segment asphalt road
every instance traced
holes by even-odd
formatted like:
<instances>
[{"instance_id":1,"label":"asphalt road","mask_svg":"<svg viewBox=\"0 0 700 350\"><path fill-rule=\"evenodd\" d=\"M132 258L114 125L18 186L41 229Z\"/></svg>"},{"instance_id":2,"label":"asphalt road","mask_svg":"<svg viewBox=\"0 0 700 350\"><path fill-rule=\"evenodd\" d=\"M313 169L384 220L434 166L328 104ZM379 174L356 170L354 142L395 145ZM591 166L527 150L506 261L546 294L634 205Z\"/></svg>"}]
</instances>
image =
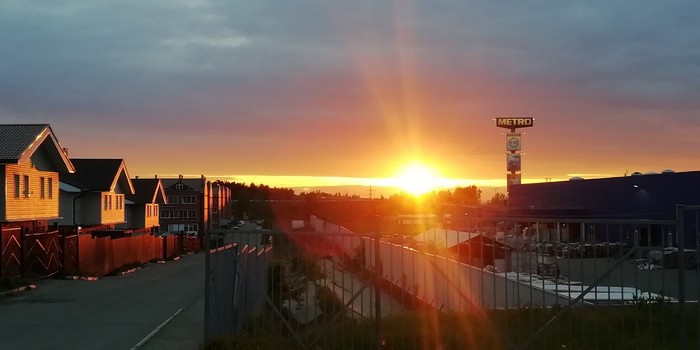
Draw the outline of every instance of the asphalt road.
<instances>
[{"instance_id":1,"label":"asphalt road","mask_svg":"<svg viewBox=\"0 0 700 350\"><path fill-rule=\"evenodd\" d=\"M145 268L130 275L103 278L97 281L44 280L39 283L37 289L12 296L0 297L0 349L14 350L69 349L131 349L161 324L180 310L187 312L202 297L204 290L204 254L185 255L178 261L161 264L148 264ZM191 333L191 339L202 339L203 325L184 330Z\"/></svg>"}]
</instances>

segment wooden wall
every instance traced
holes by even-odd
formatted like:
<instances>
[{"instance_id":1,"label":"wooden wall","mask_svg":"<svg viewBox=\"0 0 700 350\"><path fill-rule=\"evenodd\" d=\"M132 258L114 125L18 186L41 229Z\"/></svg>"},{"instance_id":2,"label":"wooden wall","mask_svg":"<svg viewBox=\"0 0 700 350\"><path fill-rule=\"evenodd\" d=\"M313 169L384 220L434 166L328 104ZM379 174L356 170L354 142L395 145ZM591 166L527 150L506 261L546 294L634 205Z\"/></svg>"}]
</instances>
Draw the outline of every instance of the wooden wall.
<instances>
[{"instance_id":1,"label":"wooden wall","mask_svg":"<svg viewBox=\"0 0 700 350\"><path fill-rule=\"evenodd\" d=\"M5 188L5 203L6 209L4 215L0 220L27 220L55 218L59 217L59 211L58 174L54 172L39 171L28 164L17 165L13 164L6 164L5 169L4 180L6 185ZM24 175L29 176L30 189L29 196L25 198L24 189ZM20 175L20 194L19 198L15 198L15 175ZM45 197L41 199L41 185L40 180L41 176L45 178L44 186L45 190ZM49 195L48 188L49 178L53 179L53 193Z\"/></svg>"}]
</instances>

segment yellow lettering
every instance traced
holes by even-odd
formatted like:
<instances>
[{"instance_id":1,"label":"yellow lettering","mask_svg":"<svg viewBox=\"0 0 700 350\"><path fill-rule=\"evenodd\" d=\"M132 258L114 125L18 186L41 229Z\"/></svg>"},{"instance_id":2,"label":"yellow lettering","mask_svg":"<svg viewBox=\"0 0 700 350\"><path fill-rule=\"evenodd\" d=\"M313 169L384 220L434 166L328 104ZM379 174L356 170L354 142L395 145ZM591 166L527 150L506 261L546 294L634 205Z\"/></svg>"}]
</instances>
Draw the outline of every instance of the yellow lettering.
<instances>
[{"instance_id":1,"label":"yellow lettering","mask_svg":"<svg viewBox=\"0 0 700 350\"><path fill-rule=\"evenodd\" d=\"M534 122L533 123L533 118L496 118L498 128L499 127L506 127L510 128L525 127L533 126Z\"/></svg>"}]
</instances>

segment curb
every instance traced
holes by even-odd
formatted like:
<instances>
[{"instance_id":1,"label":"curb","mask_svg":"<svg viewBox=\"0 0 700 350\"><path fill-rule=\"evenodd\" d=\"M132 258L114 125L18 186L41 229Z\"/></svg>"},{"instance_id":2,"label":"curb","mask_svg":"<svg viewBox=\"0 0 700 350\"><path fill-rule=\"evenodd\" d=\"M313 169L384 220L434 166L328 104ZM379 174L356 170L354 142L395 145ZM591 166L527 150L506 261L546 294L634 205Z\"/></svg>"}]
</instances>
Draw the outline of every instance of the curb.
<instances>
[{"instance_id":1,"label":"curb","mask_svg":"<svg viewBox=\"0 0 700 350\"><path fill-rule=\"evenodd\" d=\"M133 268L126 271L121 272L117 275L122 276L133 273L137 271L142 269L142 267L135 267L137 268Z\"/></svg>"},{"instance_id":2,"label":"curb","mask_svg":"<svg viewBox=\"0 0 700 350\"><path fill-rule=\"evenodd\" d=\"M13 289L0 292L0 297L10 295L16 294L18 293L37 288L37 286L33 284L23 286Z\"/></svg>"},{"instance_id":3,"label":"curb","mask_svg":"<svg viewBox=\"0 0 700 350\"><path fill-rule=\"evenodd\" d=\"M91 281L95 281L99 280L99 277L89 276L83 276L71 275L67 275L69 276L64 276L64 279L67 280L80 280Z\"/></svg>"}]
</instances>

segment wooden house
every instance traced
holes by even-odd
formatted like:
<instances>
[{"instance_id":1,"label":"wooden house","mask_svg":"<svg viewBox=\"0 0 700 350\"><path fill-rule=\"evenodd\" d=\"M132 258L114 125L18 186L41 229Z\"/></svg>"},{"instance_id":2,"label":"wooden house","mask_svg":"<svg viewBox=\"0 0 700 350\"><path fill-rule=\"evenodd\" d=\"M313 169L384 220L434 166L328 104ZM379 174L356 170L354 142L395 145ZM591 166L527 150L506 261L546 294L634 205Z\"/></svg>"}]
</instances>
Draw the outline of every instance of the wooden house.
<instances>
[{"instance_id":1,"label":"wooden house","mask_svg":"<svg viewBox=\"0 0 700 350\"><path fill-rule=\"evenodd\" d=\"M116 225L126 223L125 208L125 195L133 195L135 191L124 161L120 159L70 159L76 169L74 173L60 173L60 209L62 218L59 222L60 225L70 226L91 227L97 226L106 229L113 229Z\"/></svg>"},{"instance_id":2,"label":"wooden house","mask_svg":"<svg viewBox=\"0 0 700 350\"><path fill-rule=\"evenodd\" d=\"M59 173L72 173L76 170L56 138L49 124L13 124L11 125L0 125L0 188L4 189L0 193L0 229L22 228L30 232L45 232L48 222L60 218L59 205L58 185Z\"/></svg>"},{"instance_id":3,"label":"wooden house","mask_svg":"<svg viewBox=\"0 0 700 350\"><path fill-rule=\"evenodd\" d=\"M135 194L126 195L126 223L124 227L132 229L147 229L154 233L158 232L160 211L160 205L167 204L167 200L161 180L157 178L149 179L143 179L137 177L131 180L135 190Z\"/></svg>"}]
</instances>

